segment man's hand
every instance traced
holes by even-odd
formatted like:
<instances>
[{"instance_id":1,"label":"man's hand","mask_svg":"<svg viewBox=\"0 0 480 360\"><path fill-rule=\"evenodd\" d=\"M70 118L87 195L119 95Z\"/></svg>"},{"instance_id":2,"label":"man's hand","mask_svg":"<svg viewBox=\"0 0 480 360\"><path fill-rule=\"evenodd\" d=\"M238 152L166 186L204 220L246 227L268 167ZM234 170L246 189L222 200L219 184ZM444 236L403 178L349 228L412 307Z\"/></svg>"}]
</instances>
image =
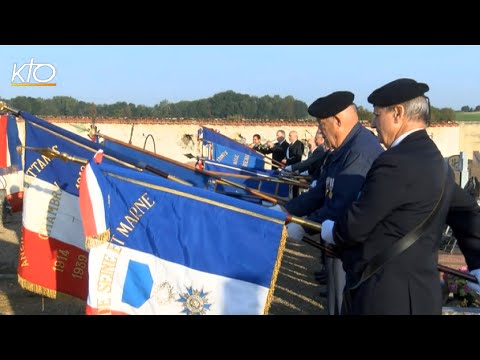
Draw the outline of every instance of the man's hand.
<instances>
[{"instance_id":1,"label":"man's hand","mask_svg":"<svg viewBox=\"0 0 480 360\"><path fill-rule=\"evenodd\" d=\"M478 269L470 271L470 274L474 275L479 283L475 283L468 281L467 284L471 289L475 291L480 295L480 269Z\"/></svg>"},{"instance_id":2,"label":"man's hand","mask_svg":"<svg viewBox=\"0 0 480 360\"><path fill-rule=\"evenodd\" d=\"M330 220L325 220L322 224L321 237L324 241L330 244L335 245L335 243L333 237L333 229L335 222Z\"/></svg>"},{"instance_id":3,"label":"man's hand","mask_svg":"<svg viewBox=\"0 0 480 360\"><path fill-rule=\"evenodd\" d=\"M310 188L315 188L317 184L317 180L316 180L312 181L312 182L310 186Z\"/></svg>"},{"instance_id":4,"label":"man's hand","mask_svg":"<svg viewBox=\"0 0 480 360\"><path fill-rule=\"evenodd\" d=\"M301 241L305 233L305 231L302 226L292 222L291 222L287 224L287 228L288 238L296 242L297 242Z\"/></svg>"}]
</instances>

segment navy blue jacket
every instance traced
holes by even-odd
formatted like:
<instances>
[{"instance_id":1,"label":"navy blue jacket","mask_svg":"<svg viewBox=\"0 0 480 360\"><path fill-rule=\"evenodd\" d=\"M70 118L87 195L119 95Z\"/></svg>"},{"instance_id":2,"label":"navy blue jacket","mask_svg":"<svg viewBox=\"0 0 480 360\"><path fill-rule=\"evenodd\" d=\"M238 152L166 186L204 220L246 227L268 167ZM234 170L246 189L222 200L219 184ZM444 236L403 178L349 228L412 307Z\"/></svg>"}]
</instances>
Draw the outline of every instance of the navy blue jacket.
<instances>
[{"instance_id":1,"label":"navy blue jacket","mask_svg":"<svg viewBox=\"0 0 480 360\"><path fill-rule=\"evenodd\" d=\"M347 274L347 285L351 286L357 283L368 263L378 254L382 253L417 226L422 223L433 210L440 197L445 177L444 158L425 130L421 130L408 135L401 143L385 152L375 161L367 175L361 196L336 223L333 230L335 243L343 250L342 255L343 267ZM439 206L439 210L432 223L423 233L421 237L407 249L397 256L385 263L382 268L352 292L352 313L357 314L441 314L442 301L437 266L441 234L451 203L461 205L466 203L460 199L452 202L455 191L455 183L450 171L446 181L443 201ZM456 231L461 230L457 225L452 226Z\"/></svg>"},{"instance_id":2,"label":"navy blue jacket","mask_svg":"<svg viewBox=\"0 0 480 360\"><path fill-rule=\"evenodd\" d=\"M307 159L301 162L292 165L292 172L297 170L301 173L308 170L310 176L315 179L316 175L323 163L327 154L327 152L323 146L317 146Z\"/></svg>"},{"instance_id":3,"label":"navy blue jacket","mask_svg":"<svg viewBox=\"0 0 480 360\"><path fill-rule=\"evenodd\" d=\"M382 153L383 149L374 135L359 123L354 126L342 145L330 154L328 165L324 168L315 188L311 189L286 203L285 208L291 215L302 216L308 215L307 219L321 223L327 219L335 221L350 205L357 197L363 185L366 175L375 159Z\"/></svg>"}]
</instances>

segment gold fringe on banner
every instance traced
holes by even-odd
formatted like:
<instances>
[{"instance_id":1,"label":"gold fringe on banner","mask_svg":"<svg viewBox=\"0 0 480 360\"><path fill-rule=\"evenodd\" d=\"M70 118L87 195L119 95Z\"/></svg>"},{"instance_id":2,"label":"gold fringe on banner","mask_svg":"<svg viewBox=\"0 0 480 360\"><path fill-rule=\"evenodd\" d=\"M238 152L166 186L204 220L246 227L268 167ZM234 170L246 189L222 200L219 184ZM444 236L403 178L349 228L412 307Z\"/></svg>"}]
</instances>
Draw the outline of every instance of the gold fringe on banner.
<instances>
[{"instance_id":1,"label":"gold fringe on banner","mask_svg":"<svg viewBox=\"0 0 480 360\"><path fill-rule=\"evenodd\" d=\"M282 232L280 243L277 255L277 259L273 270L271 282L270 287L265 306L264 311L264 315L268 314L269 309L271 305L273 298L274 290L278 274L280 270L283 254L286 246L286 242L288 234L286 226L284 224Z\"/></svg>"},{"instance_id":2,"label":"gold fringe on banner","mask_svg":"<svg viewBox=\"0 0 480 360\"><path fill-rule=\"evenodd\" d=\"M85 245L87 249L91 249L92 247L96 247L101 245L109 241L110 239L110 229L107 229L105 232L98 234L94 236L87 236L86 239Z\"/></svg>"},{"instance_id":3,"label":"gold fringe on banner","mask_svg":"<svg viewBox=\"0 0 480 360\"><path fill-rule=\"evenodd\" d=\"M25 290L53 299L57 299L57 291L40 286L41 285L34 284L18 275L18 282L21 287Z\"/></svg>"}]
</instances>

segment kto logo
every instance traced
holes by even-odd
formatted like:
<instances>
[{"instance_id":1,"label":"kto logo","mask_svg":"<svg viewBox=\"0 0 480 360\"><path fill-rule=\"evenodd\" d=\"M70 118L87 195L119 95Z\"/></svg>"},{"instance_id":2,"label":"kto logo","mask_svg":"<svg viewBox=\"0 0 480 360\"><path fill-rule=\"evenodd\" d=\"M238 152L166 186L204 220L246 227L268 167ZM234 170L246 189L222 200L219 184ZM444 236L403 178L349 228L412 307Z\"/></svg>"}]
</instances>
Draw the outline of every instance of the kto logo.
<instances>
[{"instance_id":1,"label":"kto logo","mask_svg":"<svg viewBox=\"0 0 480 360\"><path fill-rule=\"evenodd\" d=\"M13 64L13 68L11 82L11 86L56 86L56 83L50 82L56 77L56 70L54 66L50 64L46 64L34 63L34 58L31 58L31 61L22 65L21 67L17 67L17 64ZM24 71L28 69L28 72Z\"/></svg>"}]
</instances>

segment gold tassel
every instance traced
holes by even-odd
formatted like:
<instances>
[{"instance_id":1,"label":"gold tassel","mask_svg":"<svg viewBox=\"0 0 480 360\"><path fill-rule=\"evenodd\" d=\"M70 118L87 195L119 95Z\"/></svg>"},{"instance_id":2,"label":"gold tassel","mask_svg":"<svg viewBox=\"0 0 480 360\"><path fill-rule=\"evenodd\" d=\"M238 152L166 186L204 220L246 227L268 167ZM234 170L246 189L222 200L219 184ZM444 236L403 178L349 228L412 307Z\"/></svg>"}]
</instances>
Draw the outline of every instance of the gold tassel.
<instances>
[{"instance_id":1,"label":"gold tassel","mask_svg":"<svg viewBox=\"0 0 480 360\"><path fill-rule=\"evenodd\" d=\"M45 296L52 299L56 299L57 297L57 291L40 286L41 285L34 284L18 275L18 282L23 289L37 294Z\"/></svg>"},{"instance_id":2,"label":"gold tassel","mask_svg":"<svg viewBox=\"0 0 480 360\"><path fill-rule=\"evenodd\" d=\"M277 255L277 259L273 270L271 282L270 287L265 306L264 311L264 315L268 314L269 309L271 305L273 298L274 290L278 274L280 270L283 255L286 245L287 236L288 236L287 230L285 224L282 230L282 234L278 251Z\"/></svg>"},{"instance_id":3,"label":"gold tassel","mask_svg":"<svg viewBox=\"0 0 480 360\"><path fill-rule=\"evenodd\" d=\"M62 300L69 300L74 299L78 301L82 300L74 296L43 287L39 285L31 283L31 282L18 275L18 282L22 289L38 294L51 299Z\"/></svg>"},{"instance_id":4,"label":"gold tassel","mask_svg":"<svg viewBox=\"0 0 480 360\"><path fill-rule=\"evenodd\" d=\"M89 249L93 247L99 246L109 241L110 239L110 229L107 229L105 232L98 234L94 236L87 236L85 245L87 249Z\"/></svg>"}]
</instances>

